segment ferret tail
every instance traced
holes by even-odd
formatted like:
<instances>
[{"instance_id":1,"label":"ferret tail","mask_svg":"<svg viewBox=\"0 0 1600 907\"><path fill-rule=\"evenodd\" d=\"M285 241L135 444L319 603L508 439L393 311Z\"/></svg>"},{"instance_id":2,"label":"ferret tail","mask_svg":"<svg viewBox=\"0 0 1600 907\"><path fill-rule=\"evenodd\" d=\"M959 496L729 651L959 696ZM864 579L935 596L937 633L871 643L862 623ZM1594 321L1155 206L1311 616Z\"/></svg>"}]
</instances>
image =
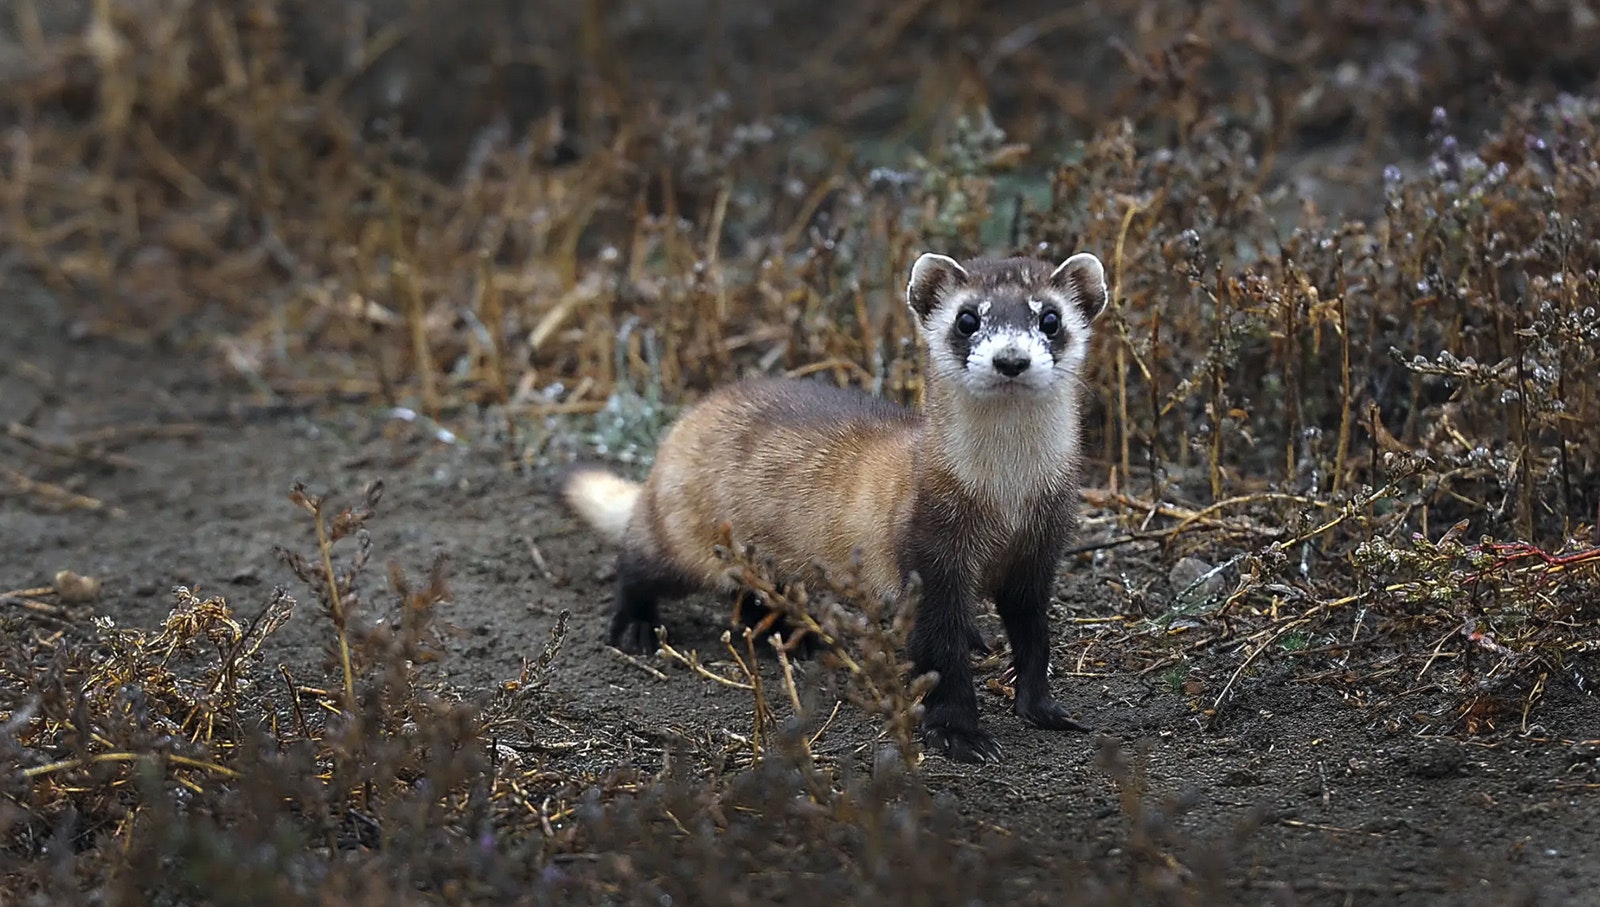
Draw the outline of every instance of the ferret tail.
<instances>
[{"instance_id":1,"label":"ferret tail","mask_svg":"<svg viewBox=\"0 0 1600 907\"><path fill-rule=\"evenodd\" d=\"M611 541L617 543L621 541L643 487L640 483L634 482L597 467L584 466L571 469L561 479L559 485L560 495L578 516Z\"/></svg>"}]
</instances>

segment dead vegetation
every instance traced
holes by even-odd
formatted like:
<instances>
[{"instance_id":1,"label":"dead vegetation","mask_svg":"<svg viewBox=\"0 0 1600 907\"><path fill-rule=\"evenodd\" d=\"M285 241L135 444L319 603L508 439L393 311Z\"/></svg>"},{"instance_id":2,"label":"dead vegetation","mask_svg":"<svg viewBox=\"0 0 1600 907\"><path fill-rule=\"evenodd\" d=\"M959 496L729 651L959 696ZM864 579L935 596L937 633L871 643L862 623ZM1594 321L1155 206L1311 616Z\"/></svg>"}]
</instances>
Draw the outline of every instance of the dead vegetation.
<instances>
[{"instance_id":1,"label":"dead vegetation","mask_svg":"<svg viewBox=\"0 0 1600 907\"><path fill-rule=\"evenodd\" d=\"M3 29L3 261L75 305L81 333L170 346L224 373L252 406L377 402L535 468L582 451L642 465L676 405L740 372L812 374L911 401L919 388L899 286L915 251L1097 251L1114 286L1090 377L1097 434L1081 566L1110 575L1119 594L1068 638L1073 668L1168 677L1207 722L1223 724L1264 663L1282 663L1400 731L1560 738L1540 725L1541 698L1556 683L1593 695L1600 595L1600 102L1593 98L1600 20L1559 2L1101 4L1103 14L1025 2L998 16L972 3L877 2L819 17L771 3L768 19L716 3L703 65L684 72L681 48L600 2L532 23L496 3L347 15L331 33L321 13L289 1L17 3ZM1187 843L1122 754L1107 751L1132 836L1121 867L1045 859L1001 834L975 839L920 781L891 618L850 622L813 607L837 688L797 687L788 662L730 635L731 677L668 645L663 656L753 698L750 735L718 741L653 741L665 763L621 769L631 742L573 739L541 678L562 639L482 702L429 683L431 615L449 604L443 563L419 587L393 566L386 595L362 586L375 491L354 511L296 489L320 539L315 551L284 553L304 587L245 604L181 588L163 628L119 628L85 614L81 577L5 593L3 726L5 887L26 898L99 891L120 904L255 891L261 900L813 900L952 902L996 894L1040 902L1208 903L1225 898L1227 842ZM94 495L93 470L119 469L118 435L42 438L23 418L0 437L0 489L33 505L114 511ZM840 698L884 719L886 746L868 774L810 749ZM262 640L288 619L328 623L329 671L313 679L267 669L256 656ZM1115 577L1134 554L1174 565L1170 591ZM486 25L442 52L421 39L454 15ZM431 52L465 55L435 72Z\"/></svg>"}]
</instances>

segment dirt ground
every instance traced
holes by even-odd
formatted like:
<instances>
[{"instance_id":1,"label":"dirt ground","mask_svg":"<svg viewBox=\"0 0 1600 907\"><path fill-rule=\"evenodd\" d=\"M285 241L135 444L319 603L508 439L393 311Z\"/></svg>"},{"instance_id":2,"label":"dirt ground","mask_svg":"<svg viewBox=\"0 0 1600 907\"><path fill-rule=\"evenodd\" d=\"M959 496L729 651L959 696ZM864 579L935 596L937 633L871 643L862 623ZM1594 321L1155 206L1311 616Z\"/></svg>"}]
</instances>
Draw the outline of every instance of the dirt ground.
<instances>
[{"instance_id":1,"label":"dirt ground","mask_svg":"<svg viewBox=\"0 0 1600 907\"><path fill-rule=\"evenodd\" d=\"M122 625L155 626L167 612L173 584L192 584L246 609L294 580L273 545L305 546L310 528L285 494L295 479L347 499L374 477L387 484L373 532L377 562L393 559L419 574L439 551L452 560L449 652L441 667L453 685L478 691L515 676L524 658L538 653L562 609L571 611L571 633L553 668L564 721L574 726L673 731L689 738L749 725L748 696L661 661L659 678L602 646L611 553L542 496L543 475L526 475L481 443L440 441L418 426L367 408L252 409L207 358L179 350L146 351L95 338L79 338L48 296L9 281L0 329L0 420L10 422L47 403L42 431L72 432L104 426L192 425L194 435L144 442L126 450L136 467L88 472L79 488L121 512L47 511L10 496L0 508L0 584L15 589L49 582L41 570L68 569L100 578L104 592L93 611ZM1148 779L1155 792L1188 792L1183 828L1227 852L1230 885L1242 903L1591 903L1600 882L1600 813L1595 810L1596 766L1571 747L1598 727L1594 700L1553 682L1531 730L1474 740L1418 735L1395 715L1426 707L1426 693L1358 707L1325 685L1302 682L1312 664L1268 656L1240 676L1225 716L1208 729L1184 691L1082 646L1084 621L1114 617L1130 607L1116 589L1130 579L1158 597L1168 591L1167 567L1148 551L1124 548L1074 564L1060 580L1054 686L1059 696L1101 732L1148 756ZM1092 862L1113 859L1128 837L1114 787L1097 763L1095 735L1053 736L1022 727L998 696L986 695L982 708L1008 755L1000 768L967 767L929 756L923 768L932 789L954 795L971 827L993 828ZM278 635L268 658L309 674L323 670L326 629L304 608ZM672 640L715 661L724 612L716 602L693 599L668 612ZM875 726L847 706L815 747L842 760L871 761ZM1191 657L1188 676L1214 692L1239 665L1243 652L1216 651ZM1263 821L1246 835L1234 830L1252 814Z\"/></svg>"}]
</instances>

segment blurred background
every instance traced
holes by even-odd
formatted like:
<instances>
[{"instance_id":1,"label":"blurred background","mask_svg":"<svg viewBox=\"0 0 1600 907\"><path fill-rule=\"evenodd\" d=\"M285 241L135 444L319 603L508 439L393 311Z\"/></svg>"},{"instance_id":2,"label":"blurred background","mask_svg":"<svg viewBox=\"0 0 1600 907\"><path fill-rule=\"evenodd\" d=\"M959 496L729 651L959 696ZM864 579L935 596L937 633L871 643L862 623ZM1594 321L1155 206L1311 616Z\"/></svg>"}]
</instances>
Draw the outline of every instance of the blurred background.
<instances>
[{"instance_id":1,"label":"blurred background","mask_svg":"<svg viewBox=\"0 0 1600 907\"><path fill-rule=\"evenodd\" d=\"M264 399L316 395L404 404L441 418L484 403L544 440L523 449L561 453L549 417L615 411L619 387L678 401L745 370L820 373L912 400L918 384L898 294L916 251L1064 254L1087 247L1109 262L1117 294L1092 375L1109 482L1197 480L1213 497L1262 475L1303 488L1374 480L1385 435L1405 449L1521 446L1523 466L1482 467L1510 482L1548 482L1561 502L1518 497L1522 529L1543 518L1558 533L1594 508L1593 455L1569 447L1592 426L1587 395L1526 422L1503 408L1534 385L1546 399L1592 343L1579 330L1595 239L1587 218L1539 219L1553 204L1592 209L1591 92L1600 64L1600 18L1589 3L1540 0L983 2L906 0L835 3L704 0L377 0L13 1L0 16L0 171L7 175L1 233L6 279L40 285L73 317L73 333L202 350L228 388ZM1552 354L1509 378L1516 337L1541 310L1530 301L1508 320L1505 300L1536 296L1569 274L1548 326ZM623 415L609 449L647 455L655 423ZM1437 432L1449 406L1452 427L1486 420L1458 439ZM1210 440L1233 430L1252 442L1232 452Z\"/></svg>"}]
</instances>

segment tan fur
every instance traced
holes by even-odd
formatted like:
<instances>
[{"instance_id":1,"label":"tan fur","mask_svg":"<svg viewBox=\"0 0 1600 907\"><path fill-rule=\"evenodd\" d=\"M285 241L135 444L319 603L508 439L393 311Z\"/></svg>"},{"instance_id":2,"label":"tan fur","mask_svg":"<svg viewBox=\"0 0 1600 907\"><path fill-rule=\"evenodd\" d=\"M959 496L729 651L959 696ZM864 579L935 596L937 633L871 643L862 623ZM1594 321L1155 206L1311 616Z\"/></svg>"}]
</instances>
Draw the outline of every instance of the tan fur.
<instances>
[{"instance_id":1,"label":"tan fur","mask_svg":"<svg viewBox=\"0 0 1600 907\"><path fill-rule=\"evenodd\" d=\"M896 544L911 532L913 498L918 490L965 513L964 539L947 542L979 560L995 562L1040 513L1029 504L1070 489L1077 458L1077 419L1074 399L1049 396L1035 400L975 401L934 389L927 401L929 418L904 411L899 419L859 419L841 426L820 417L784 423L770 411L829 388L810 380L754 379L719 389L683 414L661 442L652 471L642 488L600 471L579 471L563 491L582 516L615 540L611 524L598 522L597 513L614 520L624 489L638 493L633 514L619 540L671 565L700 585L734 591L714 550L725 521L739 544L753 543L761 555L774 557L782 578L795 578L814 566L844 576L859 548L862 590L877 597L901 591ZM1017 432L1018 421L1035 429Z\"/></svg>"},{"instance_id":2,"label":"tan fur","mask_svg":"<svg viewBox=\"0 0 1600 907\"><path fill-rule=\"evenodd\" d=\"M810 382L752 381L730 386L706 398L682 417L663 442L643 492L644 514L630 525L625 542L644 546L705 584L729 589L722 577L727 567L713 553L722 522L730 523L737 543L754 543L762 555L775 557L779 571L792 578L816 563L835 574L849 568L854 548L862 549L862 583L875 594L897 590L899 579L893 543L908 516L912 477L907 467L922 431L912 423L885 423L843 432L806 424L775 424L762 411L813 389Z\"/></svg>"}]
</instances>

